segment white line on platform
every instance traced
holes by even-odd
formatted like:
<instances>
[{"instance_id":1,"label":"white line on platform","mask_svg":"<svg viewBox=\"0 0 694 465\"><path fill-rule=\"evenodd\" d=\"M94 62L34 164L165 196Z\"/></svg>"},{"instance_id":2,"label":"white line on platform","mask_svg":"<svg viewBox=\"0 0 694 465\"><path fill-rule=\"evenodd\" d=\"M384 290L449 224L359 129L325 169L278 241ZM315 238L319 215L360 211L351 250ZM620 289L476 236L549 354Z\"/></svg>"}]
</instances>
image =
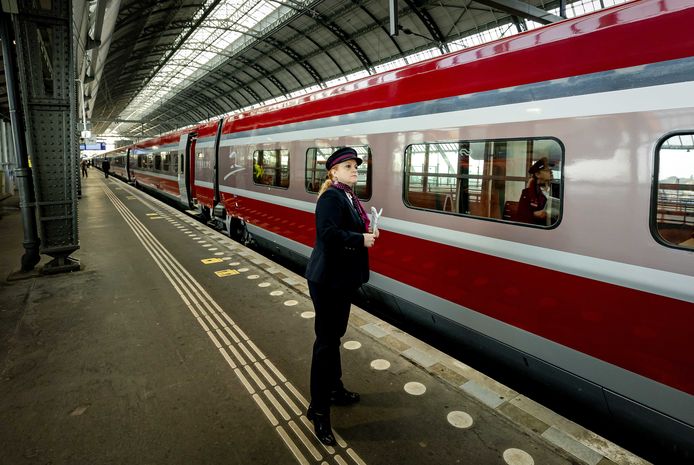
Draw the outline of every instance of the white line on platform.
<instances>
[{"instance_id":1,"label":"white line on platform","mask_svg":"<svg viewBox=\"0 0 694 465\"><path fill-rule=\"evenodd\" d=\"M224 311L208 293L125 205L118 198L108 187L104 185L104 191L126 222L181 298L183 302L198 322L247 391L285 443L300 464L309 464L306 458L289 436L269 407L255 390L243 371L250 377L268 399L274 408L302 442L317 461L323 458L308 438L313 432L312 424L303 416L300 408L273 378L273 374L305 408L307 404L306 400L245 333ZM266 389L261 377L266 379L290 409L292 414L300 419L300 422L311 434L306 436L270 389ZM339 463L346 463L333 447L321 445ZM357 456L347 445L343 439L336 434L339 444L350 457ZM269 370L265 369L252 353L254 351ZM242 372L229 353L229 351L243 368ZM238 349L243 352L252 364L248 364ZM223 332L224 330L235 342L230 342ZM214 332L219 336L226 346L224 347ZM366 465L361 461L354 460L359 465Z\"/></svg>"}]
</instances>

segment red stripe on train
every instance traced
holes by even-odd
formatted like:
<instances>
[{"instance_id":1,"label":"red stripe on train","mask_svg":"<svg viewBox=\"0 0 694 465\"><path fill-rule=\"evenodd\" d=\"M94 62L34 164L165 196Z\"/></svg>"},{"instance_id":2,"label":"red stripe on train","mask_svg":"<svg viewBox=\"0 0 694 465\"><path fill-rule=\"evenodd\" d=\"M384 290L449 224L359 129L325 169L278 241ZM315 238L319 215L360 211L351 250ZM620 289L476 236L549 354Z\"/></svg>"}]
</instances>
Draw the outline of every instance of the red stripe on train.
<instances>
[{"instance_id":1,"label":"red stripe on train","mask_svg":"<svg viewBox=\"0 0 694 465\"><path fill-rule=\"evenodd\" d=\"M141 170L133 173L132 174L139 184L161 191L178 198L180 195L180 188L177 180L167 179L156 175L156 173L148 173Z\"/></svg>"}]
</instances>

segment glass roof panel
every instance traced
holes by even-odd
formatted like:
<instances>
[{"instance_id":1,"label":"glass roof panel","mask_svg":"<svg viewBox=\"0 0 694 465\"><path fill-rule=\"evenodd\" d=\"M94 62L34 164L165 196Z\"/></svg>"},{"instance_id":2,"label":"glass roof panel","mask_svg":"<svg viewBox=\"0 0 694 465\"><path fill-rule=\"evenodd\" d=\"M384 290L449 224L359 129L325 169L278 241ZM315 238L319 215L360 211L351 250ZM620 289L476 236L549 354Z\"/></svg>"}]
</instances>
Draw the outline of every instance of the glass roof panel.
<instances>
[{"instance_id":1,"label":"glass roof panel","mask_svg":"<svg viewBox=\"0 0 694 465\"><path fill-rule=\"evenodd\" d=\"M246 35L263 20L282 7L281 3L274 3L264 0L247 1L243 0L223 0L209 15L203 22L174 53L147 85L130 103L119 117L123 119L139 119L152 111L154 105L165 100L166 96L187 83L186 79L216 59L223 59L223 52L236 41ZM207 0L204 7L196 12L194 20L198 19L213 0ZM190 30L185 28L179 37L185 36ZM115 132L119 124L110 132ZM212 51L208 45L212 45Z\"/></svg>"}]
</instances>

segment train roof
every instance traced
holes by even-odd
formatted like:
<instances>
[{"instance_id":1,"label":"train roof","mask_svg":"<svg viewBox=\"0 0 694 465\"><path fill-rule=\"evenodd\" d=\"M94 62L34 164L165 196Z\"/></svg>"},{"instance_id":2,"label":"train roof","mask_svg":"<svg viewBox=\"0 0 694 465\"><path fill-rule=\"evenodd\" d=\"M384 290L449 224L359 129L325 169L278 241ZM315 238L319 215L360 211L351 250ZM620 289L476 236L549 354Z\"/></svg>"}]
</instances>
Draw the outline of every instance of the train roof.
<instances>
[{"instance_id":1,"label":"train roof","mask_svg":"<svg viewBox=\"0 0 694 465\"><path fill-rule=\"evenodd\" d=\"M254 109L227 117L223 130L225 134L305 121L479 92L491 91L527 84L687 57L694 55L694 36L687 32L694 13L694 4L689 0L649 0L628 3L543 27L517 35L396 69L278 103Z\"/></svg>"},{"instance_id":2,"label":"train roof","mask_svg":"<svg viewBox=\"0 0 694 465\"><path fill-rule=\"evenodd\" d=\"M694 56L694 36L687 32L694 14L694 4L689 0L642 0L616 6L512 36L318 91L288 100L228 116L224 120L223 133L227 134L403 105L480 92L496 91L522 85ZM200 138L215 136L219 119L133 144L130 148L144 148L178 143L182 134L196 132Z\"/></svg>"}]
</instances>

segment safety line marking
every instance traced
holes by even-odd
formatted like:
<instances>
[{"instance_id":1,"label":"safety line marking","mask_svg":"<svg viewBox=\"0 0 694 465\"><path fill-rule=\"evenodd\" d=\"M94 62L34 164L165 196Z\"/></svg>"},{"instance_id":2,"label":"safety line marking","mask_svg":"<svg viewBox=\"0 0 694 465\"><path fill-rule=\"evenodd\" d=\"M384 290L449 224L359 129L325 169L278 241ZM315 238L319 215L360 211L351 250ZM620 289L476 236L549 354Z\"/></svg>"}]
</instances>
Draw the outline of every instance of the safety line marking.
<instances>
[{"instance_id":1,"label":"safety line marking","mask_svg":"<svg viewBox=\"0 0 694 465\"><path fill-rule=\"evenodd\" d=\"M250 365L244 365L243 367L244 369L255 383L261 391L265 390L266 388L264 384L253 371Z\"/></svg>"},{"instance_id":2,"label":"safety line marking","mask_svg":"<svg viewBox=\"0 0 694 465\"><path fill-rule=\"evenodd\" d=\"M276 382L259 362L254 362L254 365L256 368L261 374L268 382L273 387L277 385L277 383Z\"/></svg>"},{"instance_id":3,"label":"safety line marking","mask_svg":"<svg viewBox=\"0 0 694 465\"><path fill-rule=\"evenodd\" d=\"M284 429L278 425L277 430L281 437L282 438L301 465L308 465L309 463L292 440L289 437Z\"/></svg>"},{"instance_id":4,"label":"safety line marking","mask_svg":"<svg viewBox=\"0 0 694 465\"><path fill-rule=\"evenodd\" d=\"M219 350L222 355L230 366L233 369L237 367L236 365L226 352L224 348L220 348Z\"/></svg>"},{"instance_id":5,"label":"safety line marking","mask_svg":"<svg viewBox=\"0 0 694 465\"><path fill-rule=\"evenodd\" d=\"M321 460L322 456L318 450L317 450L295 422L290 420L288 423L290 427L294 433L299 439L302 443L306 449L308 449L311 454L315 460Z\"/></svg>"},{"instance_id":6,"label":"safety line marking","mask_svg":"<svg viewBox=\"0 0 694 465\"><path fill-rule=\"evenodd\" d=\"M256 362L257 361L253 355L248 350L242 342L239 342L238 345L246 355L247 358L249 359L250 363Z\"/></svg>"},{"instance_id":7,"label":"safety line marking","mask_svg":"<svg viewBox=\"0 0 694 465\"><path fill-rule=\"evenodd\" d=\"M312 425L291 398L293 396L305 409L307 401L242 330L233 321L207 292L139 220L105 185L105 193L160 269L179 295L185 305L218 350L233 372L272 425L295 457L302 464L308 462L286 431L279 423L273 409L278 413L315 459L315 454L308 445L313 441L321 446L339 463L346 463L333 447L323 445L314 437ZM354 451L350 455L346 443L335 433L338 443L349 455L359 458ZM298 424L292 420L291 416L277 398L281 398L295 416L300 420ZM269 407L247 378L250 377L270 403ZM285 393L281 386L273 378L273 374L286 388L290 394ZM225 337L222 329L237 342L232 343ZM266 379L271 385L268 389L262 381L261 377ZM248 364L237 348L252 362ZM143 204L148 205L142 198L138 198ZM273 387L278 396L273 395ZM258 355L257 360L251 351ZM308 433L302 432L299 425ZM269 370L265 370L263 363Z\"/></svg>"},{"instance_id":8,"label":"safety line marking","mask_svg":"<svg viewBox=\"0 0 694 465\"><path fill-rule=\"evenodd\" d=\"M301 411L296 404L284 391L280 385L273 386L277 392L280 396L291 409L295 415L300 416L302 412Z\"/></svg>"},{"instance_id":9,"label":"safety line marking","mask_svg":"<svg viewBox=\"0 0 694 465\"><path fill-rule=\"evenodd\" d=\"M272 392L268 390L264 390L263 393L268 399L275 408L275 410L279 412L282 417L285 421L289 421L290 417L287 412L276 399Z\"/></svg>"},{"instance_id":10,"label":"safety line marking","mask_svg":"<svg viewBox=\"0 0 694 465\"><path fill-rule=\"evenodd\" d=\"M257 404L261 409L272 425L275 426L279 425L279 423L275 416L272 413L264 402L257 393L253 393L252 397Z\"/></svg>"},{"instance_id":11,"label":"safety line marking","mask_svg":"<svg viewBox=\"0 0 694 465\"><path fill-rule=\"evenodd\" d=\"M255 395L255 391L242 373L239 368L234 368L234 372L241 382L251 395Z\"/></svg>"},{"instance_id":12,"label":"safety line marking","mask_svg":"<svg viewBox=\"0 0 694 465\"><path fill-rule=\"evenodd\" d=\"M226 338L225 334L219 329L216 330L218 336L221 338L224 343L225 346L227 346L231 345L231 343L227 337Z\"/></svg>"}]
</instances>

